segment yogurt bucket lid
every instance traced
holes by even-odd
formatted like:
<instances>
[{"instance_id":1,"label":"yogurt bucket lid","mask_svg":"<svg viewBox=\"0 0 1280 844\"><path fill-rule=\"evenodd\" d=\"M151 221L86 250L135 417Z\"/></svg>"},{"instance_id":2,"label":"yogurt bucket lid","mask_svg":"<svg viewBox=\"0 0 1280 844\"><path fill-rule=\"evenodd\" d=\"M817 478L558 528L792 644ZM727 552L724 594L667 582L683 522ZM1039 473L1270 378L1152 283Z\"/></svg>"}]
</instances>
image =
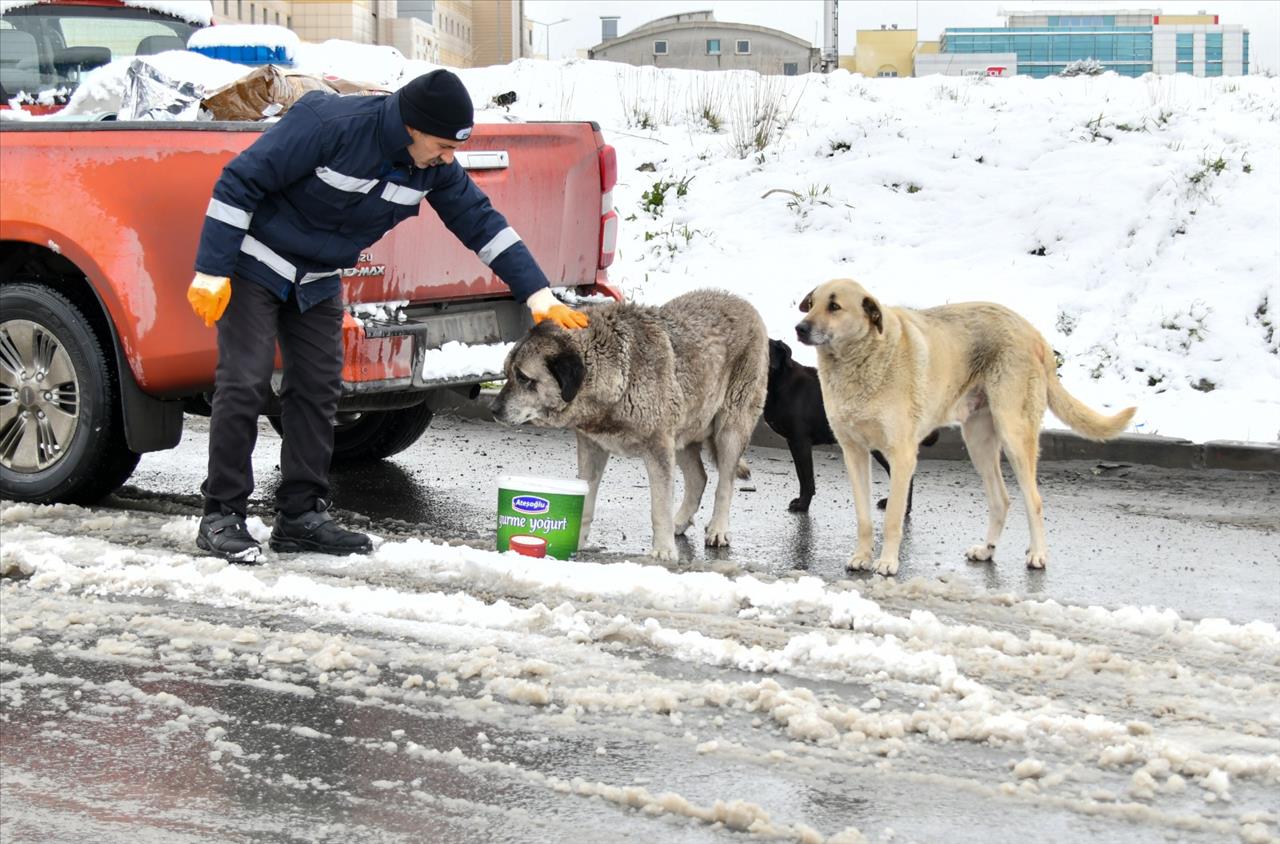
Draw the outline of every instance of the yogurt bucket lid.
<instances>
[{"instance_id":1,"label":"yogurt bucket lid","mask_svg":"<svg viewBox=\"0 0 1280 844\"><path fill-rule=\"evenodd\" d=\"M553 494L574 495L586 495L590 489L586 480L576 479L548 478L525 476L502 475L498 479L499 489L523 492L540 492Z\"/></svg>"}]
</instances>

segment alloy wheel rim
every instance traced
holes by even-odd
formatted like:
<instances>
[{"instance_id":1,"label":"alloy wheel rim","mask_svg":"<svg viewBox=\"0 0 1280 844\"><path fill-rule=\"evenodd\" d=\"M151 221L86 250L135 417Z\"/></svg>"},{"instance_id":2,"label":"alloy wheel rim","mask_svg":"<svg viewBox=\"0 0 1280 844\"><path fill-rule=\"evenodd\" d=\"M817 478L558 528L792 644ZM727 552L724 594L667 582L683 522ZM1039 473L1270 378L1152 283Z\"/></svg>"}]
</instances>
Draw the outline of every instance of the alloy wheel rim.
<instances>
[{"instance_id":1,"label":"alloy wheel rim","mask_svg":"<svg viewBox=\"0 0 1280 844\"><path fill-rule=\"evenodd\" d=\"M14 319L0 323L0 466L16 472L29 473L48 469L64 457L78 428L81 391L76 373L66 349L46 327L30 320Z\"/></svg>"}]
</instances>

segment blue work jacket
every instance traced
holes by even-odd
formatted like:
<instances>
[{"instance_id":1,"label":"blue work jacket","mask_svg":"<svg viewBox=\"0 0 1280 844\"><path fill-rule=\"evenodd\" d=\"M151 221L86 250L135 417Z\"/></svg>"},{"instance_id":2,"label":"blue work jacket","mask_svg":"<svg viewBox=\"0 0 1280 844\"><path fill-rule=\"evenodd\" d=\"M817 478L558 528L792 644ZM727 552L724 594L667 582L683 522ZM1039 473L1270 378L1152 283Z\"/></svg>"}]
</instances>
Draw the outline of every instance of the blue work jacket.
<instances>
[{"instance_id":1,"label":"blue work jacket","mask_svg":"<svg viewBox=\"0 0 1280 844\"><path fill-rule=\"evenodd\" d=\"M412 140L402 120L398 92L385 96L339 95L310 91L256 141L227 164L214 187L201 234L195 269L208 275L242 277L266 286L284 300L295 290L302 311L341 292L341 270L355 266L360 254L401 221L418 214L424 197L450 231L502 279L519 302L549 283L525 244L457 161L428 168L415 167L406 149Z\"/></svg>"}]
</instances>

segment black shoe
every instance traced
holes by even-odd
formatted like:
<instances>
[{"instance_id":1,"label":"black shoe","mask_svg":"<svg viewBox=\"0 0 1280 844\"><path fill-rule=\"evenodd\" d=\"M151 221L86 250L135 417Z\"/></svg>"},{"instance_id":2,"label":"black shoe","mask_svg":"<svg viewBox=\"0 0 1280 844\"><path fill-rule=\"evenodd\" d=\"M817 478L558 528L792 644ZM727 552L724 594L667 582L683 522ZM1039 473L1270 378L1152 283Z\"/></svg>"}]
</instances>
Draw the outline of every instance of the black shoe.
<instances>
[{"instance_id":1,"label":"black shoe","mask_svg":"<svg viewBox=\"0 0 1280 844\"><path fill-rule=\"evenodd\" d=\"M372 543L367 535L347 530L339 526L328 511L329 504L323 500L318 500L315 510L292 517L278 513L269 541L272 550L280 552L299 552L308 551L342 556L354 553L362 554L372 551Z\"/></svg>"},{"instance_id":2,"label":"black shoe","mask_svg":"<svg viewBox=\"0 0 1280 844\"><path fill-rule=\"evenodd\" d=\"M232 562L251 564L256 563L261 553L261 546L248 532L244 518L238 514L217 512L205 515L200 520L196 542L197 547Z\"/></svg>"}]
</instances>

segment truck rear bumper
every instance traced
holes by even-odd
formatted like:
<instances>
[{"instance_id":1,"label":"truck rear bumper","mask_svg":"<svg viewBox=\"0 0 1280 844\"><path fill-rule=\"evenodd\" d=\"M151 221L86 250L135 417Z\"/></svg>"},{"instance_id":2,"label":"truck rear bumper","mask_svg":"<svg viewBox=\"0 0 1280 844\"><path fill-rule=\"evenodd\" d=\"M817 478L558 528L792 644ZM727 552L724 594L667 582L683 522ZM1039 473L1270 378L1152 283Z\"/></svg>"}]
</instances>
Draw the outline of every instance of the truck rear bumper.
<instances>
[{"instance_id":1,"label":"truck rear bumper","mask_svg":"<svg viewBox=\"0 0 1280 844\"><path fill-rule=\"evenodd\" d=\"M526 333L532 322L525 307L508 299L395 308L393 313L381 313L371 317L356 317L361 324L345 332L344 394L406 390L428 390L501 378L502 362L508 347Z\"/></svg>"},{"instance_id":2,"label":"truck rear bumper","mask_svg":"<svg viewBox=\"0 0 1280 844\"><path fill-rule=\"evenodd\" d=\"M526 334L533 323L525 306L508 298L412 305L400 302L349 305L343 328L344 357L342 411L382 410L418 404L428 392L446 390L467 394L467 387L503 378L502 365L512 344ZM579 286L574 292L581 297L600 297L621 301L621 293L608 282L606 272L600 271L594 284ZM280 393L282 374L277 369L271 383L276 397Z\"/></svg>"},{"instance_id":3,"label":"truck rear bumper","mask_svg":"<svg viewBox=\"0 0 1280 844\"><path fill-rule=\"evenodd\" d=\"M349 306L343 325L344 361L342 410L372 409L416 403L417 399L409 394L476 384L502 377L502 362L511 344L524 335L532 324L527 308L511 299L406 306L402 303ZM282 374L277 370L272 377L273 392L279 395Z\"/></svg>"}]
</instances>

